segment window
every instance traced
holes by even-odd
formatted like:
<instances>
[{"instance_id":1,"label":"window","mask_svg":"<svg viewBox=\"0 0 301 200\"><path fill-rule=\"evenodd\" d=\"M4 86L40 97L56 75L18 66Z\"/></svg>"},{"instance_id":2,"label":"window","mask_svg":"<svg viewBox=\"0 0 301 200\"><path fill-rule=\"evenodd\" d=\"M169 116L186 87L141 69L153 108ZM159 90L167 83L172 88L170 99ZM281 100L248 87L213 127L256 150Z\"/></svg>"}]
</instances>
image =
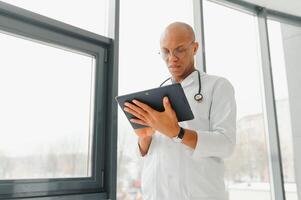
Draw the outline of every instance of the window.
<instances>
[{"instance_id":1,"label":"window","mask_svg":"<svg viewBox=\"0 0 301 200\"><path fill-rule=\"evenodd\" d=\"M193 26L193 16L192 1L180 0L148 1L131 0L127 1L121 1L120 10L121 17L120 26L120 43L119 76L119 94L124 94L150 88L159 87L162 81L170 76L167 68L161 57L158 53L160 49L160 44L159 42L161 34L167 25L175 21L183 21ZM118 117L118 152L117 183L117 199L121 200L130 199L137 199L141 198L140 183L140 177L142 161L136 153L137 141L137 137L134 132L128 121L121 110L119 108Z\"/></svg>"},{"instance_id":2,"label":"window","mask_svg":"<svg viewBox=\"0 0 301 200\"><path fill-rule=\"evenodd\" d=\"M237 146L232 156L225 161L226 170L225 175L230 200L240 200L242 196L252 199L256 199L267 200L271 199L268 155L266 141L265 115L263 109L264 103L263 103L260 61L257 21L256 17L236 10L207 1L204 1L204 23L206 56L206 68L208 73L222 76L227 78L234 85L237 104Z\"/></svg>"},{"instance_id":3,"label":"window","mask_svg":"<svg viewBox=\"0 0 301 200\"><path fill-rule=\"evenodd\" d=\"M115 178L114 171L114 147L113 142L116 135L113 128L114 124L110 118L116 110L111 104L106 103L116 95L117 91L112 84L116 81L111 70L116 67L113 63L113 48L111 39L69 26L39 15L0 2L0 52L2 58L0 62L0 88L1 92L0 107L1 111L0 118L0 199L23 198L33 199L59 195L55 199L106 199L115 195L110 189Z\"/></svg>"},{"instance_id":4,"label":"window","mask_svg":"<svg viewBox=\"0 0 301 200\"><path fill-rule=\"evenodd\" d=\"M58 0L43 0L45 1L33 0L20 1L18 0L4 0L2 1L19 7L39 14L45 16L49 17L74 26L96 33L101 35L108 36L108 29L107 31L108 23L108 16L109 0L94 0L78 1L66 0L62 1Z\"/></svg>"},{"instance_id":5,"label":"window","mask_svg":"<svg viewBox=\"0 0 301 200\"><path fill-rule=\"evenodd\" d=\"M1 123L0 130L0 153L1 157L0 179L62 178L73 177L91 177L91 146L93 126L93 107L95 64L95 57L84 55L13 36L1 33L0 38L1 43L0 52L2 58L0 62L0 88L1 92L0 107L0 119Z\"/></svg>"},{"instance_id":6,"label":"window","mask_svg":"<svg viewBox=\"0 0 301 200\"><path fill-rule=\"evenodd\" d=\"M273 79L274 91L275 98L277 119L280 142L284 183L285 194L287 200L298 200L295 176L295 170L293 144L293 139L291 123L290 100L288 92L286 67L295 67L299 61L297 57L297 54L301 39L300 34L301 28L272 20L268 20L269 43L270 45L271 59Z\"/></svg>"}]
</instances>

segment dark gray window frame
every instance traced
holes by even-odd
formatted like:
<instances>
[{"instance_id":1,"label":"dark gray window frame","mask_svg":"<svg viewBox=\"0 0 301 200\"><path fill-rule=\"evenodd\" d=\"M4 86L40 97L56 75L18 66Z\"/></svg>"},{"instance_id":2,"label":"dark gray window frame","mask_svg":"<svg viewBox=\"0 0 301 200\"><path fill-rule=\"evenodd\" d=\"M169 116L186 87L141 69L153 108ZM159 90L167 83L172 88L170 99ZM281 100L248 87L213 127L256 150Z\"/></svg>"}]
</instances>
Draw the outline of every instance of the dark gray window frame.
<instances>
[{"instance_id":1,"label":"dark gray window frame","mask_svg":"<svg viewBox=\"0 0 301 200\"><path fill-rule=\"evenodd\" d=\"M40 200L49 199L108 199L106 198L116 199L115 189L116 185L116 169L117 135L117 119L111 119L117 115L117 107L113 100L117 93L117 64L114 54L116 46L112 39L89 32L75 27L11 5L6 3L0 2L0 30L30 39L71 49L93 55L96 59L94 119L92 153L92 178L48 179L4 180L0 181L0 199L29 198Z\"/></svg>"},{"instance_id":2,"label":"dark gray window frame","mask_svg":"<svg viewBox=\"0 0 301 200\"><path fill-rule=\"evenodd\" d=\"M264 85L265 95L264 99L266 104L267 124L267 128L269 135L267 136L269 139L269 152L271 184L271 194L273 200L285 200L285 196L283 175L282 164L278 126L277 120L275 98L273 86L272 69L270 58L270 53L269 44L267 23L267 19L272 19L281 22L294 25L301 26L301 17L292 15L269 9L250 3L244 1L238 0L207 0L209 1L220 4L224 6L244 12L258 17L258 25L260 44L261 50L262 68L262 72ZM203 18L201 13L201 17L197 22L202 32L201 33L204 39L204 31ZM203 13L203 8L202 4L203 0L200 0L201 2L196 10L199 10L199 12ZM205 55L205 49L203 51L203 60L205 61L206 53ZM203 70L206 71L206 67L207 66L203 65ZM204 49L205 47L204 42L202 45Z\"/></svg>"}]
</instances>

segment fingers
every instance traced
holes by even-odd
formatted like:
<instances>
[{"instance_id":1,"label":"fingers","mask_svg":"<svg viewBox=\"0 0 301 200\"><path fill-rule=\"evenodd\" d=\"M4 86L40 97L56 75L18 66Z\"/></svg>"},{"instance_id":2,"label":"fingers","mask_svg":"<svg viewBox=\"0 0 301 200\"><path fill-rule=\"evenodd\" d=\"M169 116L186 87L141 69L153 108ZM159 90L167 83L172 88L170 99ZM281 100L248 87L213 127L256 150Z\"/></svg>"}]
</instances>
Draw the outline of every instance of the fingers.
<instances>
[{"instance_id":1,"label":"fingers","mask_svg":"<svg viewBox=\"0 0 301 200\"><path fill-rule=\"evenodd\" d=\"M146 111L145 111L139 107L133 104L126 102L125 105L126 107L124 109L125 111L130 113L131 114L132 114L138 118L141 119L145 120L146 115L147 115Z\"/></svg>"},{"instance_id":2,"label":"fingers","mask_svg":"<svg viewBox=\"0 0 301 200\"><path fill-rule=\"evenodd\" d=\"M168 97L166 95L163 99L163 104L165 111L165 112L172 113L170 114L175 115L175 111L173 109Z\"/></svg>"},{"instance_id":3,"label":"fingers","mask_svg":"<svg viewBox=\"0 0 301 200\"><path fill-rule=\"evenodd\" d=\"M148 113L152 115L155 111L154 109L149 106L148 105L136 100L133 100L133 104L134 103L138 106L144 110Z\"/></svg>"},{"instance_id":4,"label":"fingers","mask_svg":"<svg viewBox=\"0 0 301 200\"><path fill-rule=\"evenodd\" d=\"M167 96L166 95L163 99L163 104L165 111L167 111L171 110L171 106L169 102L169 100Z\"/></svg>"},{"instance_id":5,"label":"fingers","mask_svg":"<svg viewBox=\"0 0 301 200\"><path fill-rule=\"evenodd\" d=\"M132 118L134 119L130 119L131 122L142 125L149 126L146 122L140 119L136 119Z\"/></svg>"},{"instance_id":6,"label":"fingers","mask_svg":"<svg viewBox=\"0 0 301 200\"><path fill-rule=\"evenodd\" d=\"M141 115L138 113L134 111L129 108L124 108L124 112L125 111L133 115L137 118L145 121L145 119L143 115Z\"/></svg>"}]
</instances>

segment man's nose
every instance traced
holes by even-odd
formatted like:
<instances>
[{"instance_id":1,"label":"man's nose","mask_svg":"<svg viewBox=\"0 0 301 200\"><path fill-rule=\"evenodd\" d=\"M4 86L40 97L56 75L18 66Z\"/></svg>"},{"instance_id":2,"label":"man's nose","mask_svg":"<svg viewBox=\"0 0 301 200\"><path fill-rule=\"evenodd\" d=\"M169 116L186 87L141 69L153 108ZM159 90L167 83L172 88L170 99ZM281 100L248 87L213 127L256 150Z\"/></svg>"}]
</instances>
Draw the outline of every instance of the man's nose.
<instances>
[{"instance_id":1,"label":"man's nose","mask_svg":"<svg viewBox=\"0 0 301 200\"><path fill-rule=\"evenodd\" d=\"M178 57L175 56L174 53L170 53L168 58L169 62L173 62L178 61Z\"/></svg>"}]
</instances>

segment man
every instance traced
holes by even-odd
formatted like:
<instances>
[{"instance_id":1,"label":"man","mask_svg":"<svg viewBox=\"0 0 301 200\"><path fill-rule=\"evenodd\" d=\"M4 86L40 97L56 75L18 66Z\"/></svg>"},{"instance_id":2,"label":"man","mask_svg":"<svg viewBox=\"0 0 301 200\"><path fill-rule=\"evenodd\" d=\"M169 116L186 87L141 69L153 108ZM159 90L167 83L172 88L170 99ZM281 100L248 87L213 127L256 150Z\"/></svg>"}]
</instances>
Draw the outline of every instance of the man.
<instances>
[{"instance_id":1,"label":"man","mask_svg":"<svg viewBox=\"0 0 301 200\"><path fill-rule=\"evenodd\" d=\"M176 22L171 24L167 27L162 35L160 42L162 57L166 63L171 76L171 83L177 82L181 83L195 118L191 120L183 122L178 122L175 112L172 108L168 98L164 96L163 103L165 110L164 112L158 112L147 105L141 102L135 100L125 103L125 111L130 113L138 118L130 121L140 124L147 125L150 127L134 130L139 138L138 140L139 148L144 160L142 175L142 191L144 200L222 200L227 199L224 183L224 169L223 158L230 156L234 148L236 140L235 134L236 130L236 106L233 86L224 78L207 75L206 73L196 71L194 64L194 56L198 49L198 44L195 40L195 36L192 28L186 23ZM199 85L199 80L201 83L201 92L203 96L202 101L196 101L194 95L198 93Z\"/></svg>"}]
</instances>

